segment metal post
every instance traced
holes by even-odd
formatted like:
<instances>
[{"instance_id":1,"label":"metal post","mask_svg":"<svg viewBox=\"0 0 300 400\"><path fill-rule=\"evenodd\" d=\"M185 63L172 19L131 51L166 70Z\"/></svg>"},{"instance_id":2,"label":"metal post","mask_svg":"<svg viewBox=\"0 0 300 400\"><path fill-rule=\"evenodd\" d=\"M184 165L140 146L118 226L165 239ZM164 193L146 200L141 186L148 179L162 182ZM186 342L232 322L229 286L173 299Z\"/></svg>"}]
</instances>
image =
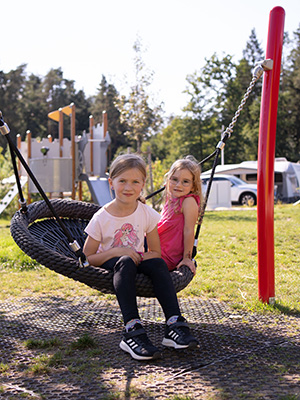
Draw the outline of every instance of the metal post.
<instances>
[{"instance_id":1,"label":"metal post","mask_svg":"<svg viewBox=\"0 0 300 400\"><path fill-rule=\"evenodd\" d=\"M274 304L275 298L274 248L274 170L277 112L282 53L285 11L282 7L274 7L270 13L266 55L266 59L273 59L273 69L264 73L260 117L258 152L258 191L257 214L258 264L258 296L261 301Z\"/></svg>"},{"instance_id":2,"label":"metal post","mask_svg":"<svg viewBox=\"0 0 300 400\"><path fill-rule=\"evenodd\" d=\"M92 177L94 174L94 170L93 166L94 162L93 153L93 147L94 129L94 119L92 115L90 115L89 118L89 124L90 142L90 173Z\"/></svg>"},{"instance_id":3,"label":"metal post","mask_svg":"<svg viewBox=\"0 0 300 400\"><path fill-rule=\"evenodd\" d=\"M21 135L19 134L17 134L17 147L20 151L21 149ZM18 166L19 176L21 176L21 165L20 160L18 160L18 164L17 164Z\"/></svg>"},{"instance_id":4,"label":"metal post","mask_svg":"<svg viewBox=\"0 0 300 400\"><path fill-rule=\"evenodd\" d=\"M30 165L30 160L32 156L32 135L30 131L31 130L27 130L26 135L27 133L27 147L28 145L27 152L27 164ZM31 202L30 184L30 180L28 175L27 188L28 194L27 199L27 203L30 204Z\"/></svg>"},{"instance_id":5,"label":"metal post","mask_svg":"<svg viewBox=\"0 0 300 400\"><path fill-rule=\"evenodd\" d=\"M224 157L224 146L221 150L221 165L224 165L225 164ZM225 127L226 126L222 125L221 135L221 139L222 139L223 133L225 129Z\"/></svg>"},{"instance_id":6,"label":"metal post","mask_svg":"<svg viewBox=\"0 0 300 400\"><path fill-rule=\"evenodd\" d=\"M71 142L72 162L72 199L75 200L76 193L75 180L75 172L76 174L75 165L75 145L76 125L76 117L75 104L71 102L70 106L71 110Z\"/></svg>"},{"instance_id":7,"label":"metal post","mask_svg":"<svg viewBox=\"0 0 300 400\"><path fill-rule=\"evenodd\" d=\"M106 136L106 134L108 130L108 124L107 115L106 111L103 111L102 113L103 119L102 124L103 122L103 133L104 131L103 138L107 137Z\"/></svg>"},{"instance_id":8,"label":"metal post","mask_svg":"<svg viewBox=\"0 0 300 400\"><path fill-rule=\"evenodd\" d=\"M59 108L58 113L59 111L59 122L58 120L59 126L59 157L62 158L63 156L63 135L64 137L63 115L62 108ZM63 192L60 192L59 196L61 197L59 198L63 198L64 196Z\"/></svg>"},{"instance_id":9,"label":"metal post","mask_svg":"<svg viewBox=\"0 0 300 400\"><path fill-rule=\"evenodd\" d=\"M59 108L59 127L59 157L63 157L63 136L64 132L63 121L63 115L62 108Z\"/></svg>"}]
</instances>

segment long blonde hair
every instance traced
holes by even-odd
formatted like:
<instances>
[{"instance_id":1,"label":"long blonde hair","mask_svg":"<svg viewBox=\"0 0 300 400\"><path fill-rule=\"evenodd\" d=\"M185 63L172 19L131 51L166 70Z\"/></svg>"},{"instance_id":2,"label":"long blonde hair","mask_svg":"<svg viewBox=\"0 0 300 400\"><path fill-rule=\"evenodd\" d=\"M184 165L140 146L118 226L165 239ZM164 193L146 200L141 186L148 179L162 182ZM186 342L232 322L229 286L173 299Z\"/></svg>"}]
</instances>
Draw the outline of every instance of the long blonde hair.
<instances>
[{"instance_id":1,"label":"long blonde hair","mask_svg":"<svg viewBox=\"0 0 300 400\"><path fill-rule=\"evenodd\" d=\"M201 169L197 161L193 156L190 155L186 157L181 159L176 160L172 165L170 169L165 175L165 179L167 191L168 191L169 183L170 179L176 171L186 169L191 172L193 179L193 185L192 189L190 193L200 196L200 199L202 199L202 193L201 176L200 178L201 173Z\"/></svg>"}]
</instances>

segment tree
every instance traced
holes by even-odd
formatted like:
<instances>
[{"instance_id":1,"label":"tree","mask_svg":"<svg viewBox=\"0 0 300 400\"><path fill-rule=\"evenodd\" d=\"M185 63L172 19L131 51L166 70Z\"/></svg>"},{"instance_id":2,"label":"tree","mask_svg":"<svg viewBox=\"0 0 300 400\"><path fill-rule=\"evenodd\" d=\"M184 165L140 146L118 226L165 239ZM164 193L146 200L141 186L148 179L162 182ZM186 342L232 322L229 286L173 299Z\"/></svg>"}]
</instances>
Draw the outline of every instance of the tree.
<instances>
[{"instance_id":1,"label":"tree","mask_svg":"<svg viewBox=\"0 0 300 400\"><path fill-rule=\"evenodd\" d=\"M300 158L300 24L298 28L294 33L294 46L287 58L287 64L283 74L281 85L282 89L279 99L279 104L277 124L277 132L276 155L279 156L284 156L292 161L298 161Z\"/></svg>"},{"instance_id":2,"label":"tree","mask_svg":"<svg viewBox=\"0 0 300 400\"><path fill-rule=\"evenodd\" d=\"M15 140L16 135L24 130L24 122L22 116L22 109L20 99L22 99L26 78L26 64L22 64L14 70L12 70L8 73L0 72L0 89L1 109L5 121L8 125L11 131L10 136ZM3 149L5 151L7 144L6 139L0 134L0 145Z\"/></svg>"},{"instance_id":3,"label":"tree","mask_svg":"<svg viewBox=\"0 0 300 400\"><path fill-rule=\"evenodd\" d=\"M105 77L102 74L102 78L98 92L98 93L94 99L91 109L92 113L96 122L103 123L102 119L103 111L107 111L108 126L108 130L112 141L111 146L111 159L114 155L119 147L127 147L130 143L129 138L125 134L127 127L125 122L121 124L120 116L120 112L117 107L117 103L119 95L114 85L108 83Z\"/></svg>"},{"instance_id":4,"label":"tree","mask_svg":"<svg viewBox=\"0 0 300 400\"><path fill-rule=\"evenodd\" d=\"M81 132L89 127L89 109L91 105L91 101L86 98L83 91L76 92L74 85L76 81L63 78L63 72L61 68L56 69L51 69L46 75L43 80L43 91L45 95L45 101L47 105L47 113L57 110L72 103L74 103L76 107L76 131ZM48 119L48 128L47 133L56 138L58 134L57 123ZM70 136L69 131L69 127L67 117L63 117L68 123L64 124L64 128L68 129L68 137Z\"/></svg>"},{"instance_id":5,"label":"tree","mask_svg":"<svg viewBox=\"0 0 300 400\"><path fill-rule=\"evenodd\" d=\"M248 42L247 42L245 50L243 52L243 58L247 61L251 68L254 68L256 64L264 59L264 53L261 48L261 46L257 38L255 29L252 29Z\"/></svg>"},{"instance_id":6,"label":"tree","mask_svg":"<svg viewBox=\"0 0 300 400\"><path fill-rule=\"evenodd\" d=\"M31 74L27 79L24 86L23 95L21 100L23 117L22 118L24 122L24 127L22 132L20 132L23 140L25 137L25 133L28 129L32 132L33 136L45 137L47 134L47 104L45 100L45 94L43 90L43 85L42 78L35 75Z\"/></svg>"},{"instance_id":7,"label":"tree","mask_svg":"<svg viewBox=\"0 0 300 400\"><path fill-rule=\"evenodd\" d=\"M256 38L255 31L252 30L243 58L236 64L231 55L224 55L221 59L214 53L206 62L203 68L187 76L188 85L186 91L189 97L189 101L184 109L185 118L180 121L181 130L178 130L178 120L175 127L173 122L164 132L171 129L175 135L176 129L178 141L176 152L180 151L182 155L190 153L200 160L214 151L216 145L220 139L222 128L226 129L231 122L247 90L252 79L252 69L257 62L262 60L262 51ZM234 127L233 133L226 147L225 154L225 161L229 163L236 163L248 159L256 159L260 103L260 83L258 83L250 95Z\"/></svg>"},{"instance_id":8,"label":"tree","mask_svg":"<svg viewBox=\"0 0 300 400\"><path fill-rule=\"evenodd\" d=\"M182 139L185 143L189 143L189 147L190 153L200 160L204 158L214 151L216 145L220 139L222 123L221 118L223 108L226 101L226 88L227 82L232 78L233 68L232 56L226 55L220 60L215 53L210 59L206 59L206 63L200 71L187 76L188 85L186 91L190 98L187 106L183 109L189 118L187 134Z\"/></svg>"},{"instance_id":9,"label":"tree","mask_svg":"<svg viewBox=\"0 0 300 400\"><path fill-rule=\"evenodd\" d=\"M256 160L257 156L260 108L262 80L258 80L247 100L234 127L233 133L226 147L226 162L237 163L246 160ZM235 65L234 70L233 79L230 79L225 86L226 99L224 103L222 114L222 124L226 127L230 124L247 90L252 79L254 66L263 60L263 52L256 37L255 29L253 29L246 45L246 49L243 52L243 58Z\"/></svg>"},{"instance_id":10,"label":"tree","mask_svg":"<svg viewBox=\"0 0 300 400\"><path fill-rule=\"evenodd\" d=\"M128 130L127 134L136 142L137 150L139 153L141 150L141 145L144 139L145 139L157 132L162 123L162 105L150 107L150 97L146 90L151 83L153 74L147 72L142 57L142 46L140 38L137 38L134 44L133 48L135 52L134 64L135 68L135 82L131 88L129 97L121 96L119 99L118 105L121 115L121 122L127 124Z\"/></svg>"},{"instance_id":11,"label":"tree","mask_svg":"<svg viewBox=\"0 0 300 400\"><path fill-rule=\"evenodd\" d=\"M89 129L89 118L91 111L92 104L92 100L91 98L87 98L83 90L80 90L74 94L70 99L70 103L74 103L76 107L76 129L77 133L80 133Z\"/></svg>"}]
</instances>

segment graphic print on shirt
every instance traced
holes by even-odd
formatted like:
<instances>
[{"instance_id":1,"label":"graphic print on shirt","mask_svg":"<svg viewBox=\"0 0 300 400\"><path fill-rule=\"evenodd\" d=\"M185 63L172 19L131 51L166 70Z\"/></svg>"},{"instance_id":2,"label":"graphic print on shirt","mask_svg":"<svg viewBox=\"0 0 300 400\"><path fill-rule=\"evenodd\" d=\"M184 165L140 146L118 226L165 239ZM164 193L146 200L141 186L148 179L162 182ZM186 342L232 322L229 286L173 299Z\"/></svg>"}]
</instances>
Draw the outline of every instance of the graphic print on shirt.
<instances>
[{"instance_id":1,"label":"graphic print on shirt","mask_svg":"<svg viewBox=\"0 0 300 400\"><path fill-rule=\"evenodd\" d=\"M126 223L121 226L121 228L115 231L113 242L111 246L112 247L127 247L131 248L135 250L139 242L139 239L133 226L129 223Z\"/></svg>"}]
</instances>

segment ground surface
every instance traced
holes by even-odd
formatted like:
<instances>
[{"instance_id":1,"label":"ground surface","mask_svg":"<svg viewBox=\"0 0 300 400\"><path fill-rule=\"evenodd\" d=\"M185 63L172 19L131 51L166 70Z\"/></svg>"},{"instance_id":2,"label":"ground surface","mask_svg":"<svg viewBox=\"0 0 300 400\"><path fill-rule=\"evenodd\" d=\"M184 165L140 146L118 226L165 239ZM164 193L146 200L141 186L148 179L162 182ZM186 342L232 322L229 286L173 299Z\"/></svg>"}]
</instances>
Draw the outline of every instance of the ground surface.
<instances>
[{"instance_id":1,"label":"ground surface","mask_svg":"<svg viewBox=\"0 0 300 400\"><path fill-rule=\"evenodd\" d=\"M122 327L121 317L116 300L102 300L98 297L70 298L41 297L0 302L0 399L70 399L74 400L119 399L271 399L290 400L300 399L300 317L270 314L262 315L234 310L224 303L198 298L180 300L182 311L192 325L195 336L199 339L200 347L195 350L178 351L167 349L163 350L163 358L150 362L139 362L133 360L119 349L120 334ZM161 348L164 326L162 313L156 300L139 298L139 306L146 330L154 343ZM75 348L74 343L85 336L94 340L95 348ZM40 341L37 347L31 348L25 343L29 341Z\"/></svg>"}]
</instances>

